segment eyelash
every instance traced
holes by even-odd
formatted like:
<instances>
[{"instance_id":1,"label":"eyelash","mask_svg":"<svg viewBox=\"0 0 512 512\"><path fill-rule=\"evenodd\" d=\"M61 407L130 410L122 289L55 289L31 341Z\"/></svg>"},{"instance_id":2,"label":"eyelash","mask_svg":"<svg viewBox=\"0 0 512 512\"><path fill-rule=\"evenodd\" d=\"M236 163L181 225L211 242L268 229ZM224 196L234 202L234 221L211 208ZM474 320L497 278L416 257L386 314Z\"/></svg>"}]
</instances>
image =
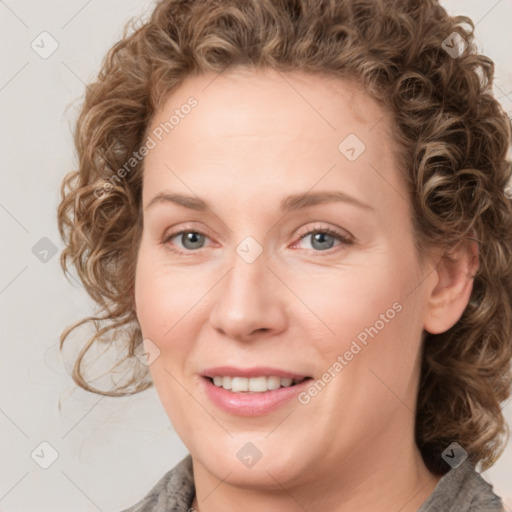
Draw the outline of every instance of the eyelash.
<instances>
[{"instance_id":1,"label":"eyelash","mask_svg":"<svg viewBox=\"0 0 512 512\"><path fill-rule=\"evenodd\" d=\"M341 243L334 247L323 251L320 251L312 249L304 249L309 252L330 255L340 250L340 246L345 245L351 245L355 242L352 236L345 235L331 228L319 226L315 226L312 228L299 235L298 240L292 245L295 245L309 235L321 233L330 235L337 239ZM204 236L208 239L208 236L202 232L191 227L186 227L178 231L172 232L165 236L162 245L169 245L170 240L175 237L187 233L193 233ZM170 248L171 251L181 255L191 255L196 252L203 248L195 250L185 250L185 251L173 248Z\"/></svg>"}]
</instances>

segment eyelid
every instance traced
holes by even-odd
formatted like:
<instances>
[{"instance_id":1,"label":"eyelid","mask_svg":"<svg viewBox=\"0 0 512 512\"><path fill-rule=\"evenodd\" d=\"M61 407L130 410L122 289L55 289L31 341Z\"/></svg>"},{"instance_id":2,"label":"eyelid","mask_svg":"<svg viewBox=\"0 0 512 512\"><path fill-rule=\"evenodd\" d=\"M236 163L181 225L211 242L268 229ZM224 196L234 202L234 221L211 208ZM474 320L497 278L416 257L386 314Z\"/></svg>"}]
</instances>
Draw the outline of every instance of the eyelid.
<instances>
[{"instance_id":1,"label":"eyelid","mask_svg":"<svg viewBox=\"0 0 512 512\"><path fill-rule=\"evenodd\" d=\"M170 239L188 232L193 232L203 236L206 238L211 239L211 237L207 234L203 230L198 228L193 224L185 224L176 229L170 227L165 233L162 240L162 245L168 245ZM199 249L195 251L189 250L179 250L172 249L176 252L182 254L192 254L199 251Z\"/></svg>"},{"instance_id":2,"label":"eyelid","mask_svg":"<svg viewBox=\"0 0 512 512\"><path fill-rule=\"evenodd\" d=\"M332 255L339 252L344 246L353 245L355 242L355 237L350 233L344 230L343 233L341 229L323 225L318 223L313 226L302 228L299 231L298 238L292 245L293 248L305 237L318 232L326 233L337 238L340 243L332 248L322 251L318 251L311 249L303 249L309 253L319 257L323 255L326 256Z\"/></svg>"},{"instance_id":3,"label":"eyelid","mask_svg":"<svg viewBox=\"0 0 512 512\"><path fill-rule=\"evenodd\" d=\"M343 240L347 242L354 242L355 240L354 236L347 231L321 224L322 223L317 223L313 226L305 227L300 229L298 232L299 239L303 239L306 235L317 232L322 232L331 234L338 237Z\"/></svg>"},{"instance_id":4,"label":"eyelid","mask_svg":"<svg viewBox=\"0 0 512 512\"><path fill-rule=\"evenodd\" d=\"M340 244L332 248L322 251L316 251L312 249L304 249L317 255L337 253L337 248L343 245L352 245L355 241L353 235L346 231L328 226L317 223L313 226L307 226L299 230L296 236L296 240L290 245L293 247L307 236L318 232L330 234L339 240ZM170 239L188 232L194 232L211 240L210 236L200 229L197 228L192 224L181 226L178 230L168 229L164 235L162 242L164 246L169 244ZM206 247L195 250L170 249L178 254L191 255L198 252Z\"/></svg>"}]
</instances>

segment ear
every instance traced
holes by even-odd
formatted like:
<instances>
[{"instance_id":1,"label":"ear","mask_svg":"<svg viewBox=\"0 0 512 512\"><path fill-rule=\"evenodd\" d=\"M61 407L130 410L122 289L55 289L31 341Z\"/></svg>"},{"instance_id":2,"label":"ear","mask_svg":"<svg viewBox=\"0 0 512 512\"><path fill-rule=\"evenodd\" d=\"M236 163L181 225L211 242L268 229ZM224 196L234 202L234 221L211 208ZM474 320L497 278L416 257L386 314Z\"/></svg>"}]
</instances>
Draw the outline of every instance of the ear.
<instances>
[{"instance_id":1,"label":"ear","mask_svg":"<svg viewBox=\"0 0 512 512\"><path fill-rule=\"evenodd\" d=\"M451 249L443 252L434 270L433 285L427 298L426 312L424 324L424 329L431 334L437 334L445 332L455 325L462 315L469 301L473 286L474 276L479 268L478 245L477 239L466 238Z\"/></svg>"}]
</instances>

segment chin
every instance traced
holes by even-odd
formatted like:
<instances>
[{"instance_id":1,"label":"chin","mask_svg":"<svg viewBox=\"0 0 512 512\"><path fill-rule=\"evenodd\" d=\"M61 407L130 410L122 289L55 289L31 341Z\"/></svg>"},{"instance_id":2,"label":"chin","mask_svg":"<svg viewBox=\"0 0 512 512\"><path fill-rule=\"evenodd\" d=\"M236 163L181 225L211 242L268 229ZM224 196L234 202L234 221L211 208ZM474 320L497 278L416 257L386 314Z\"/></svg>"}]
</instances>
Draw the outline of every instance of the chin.
<instances>
[{"instance_id":1,"label":"chin","mask_svg":"<svg viewBox=\"0 0 512 512\"><path fill-rule=\"evenodd\" d=\"M194 460L204 467L206 471L220 480L232 485L258 489L280 488L279 484L284 485L299 478L304 474L306 464L303 452L300 446L291 444L289 436L281 434L273 439L265 439L265 435L252 435L236 436L229 438L224 443L218 442L201 443L198 447L191 446L189 450ZM284 446L287 452L282 452Z\"/></svg>"}]
</instances>

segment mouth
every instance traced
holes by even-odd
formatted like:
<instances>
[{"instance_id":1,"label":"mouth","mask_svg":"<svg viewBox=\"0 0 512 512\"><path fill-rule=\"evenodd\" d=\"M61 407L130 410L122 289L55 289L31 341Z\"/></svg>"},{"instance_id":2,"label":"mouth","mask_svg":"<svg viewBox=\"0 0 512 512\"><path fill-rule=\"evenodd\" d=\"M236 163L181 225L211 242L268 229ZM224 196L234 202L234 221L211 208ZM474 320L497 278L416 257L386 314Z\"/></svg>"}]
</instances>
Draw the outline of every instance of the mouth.
<instances>
[{"instance_id":1,"label":"mouth","mask_svg":"<svg viewBox=\"0 0 512 512\"><path fill-rule=\"evenodd\" d=\"M204 377L208 380L215 386L234 393L264 393L277 390L281 388L288 388L293 387L307 380L311 380L311 377L302 377L296 378L273 376L260 376L252 377L217 375L213 377Z\"/></svg>"},{"instance_id":2,"label":"mouth","mask_svg":"<svg viewBox=\"0 0 512 512\"><path fill-rule=\"evenodd\" d=\"M294 373L274 368L261 368L243 369L231 367L221 367L208 370L201 374L206 394L213 404L225 412L239 416L261 416L269 413L289 402L308 386L313 377L307 375Z\"/></svg>"}]
</instances>

